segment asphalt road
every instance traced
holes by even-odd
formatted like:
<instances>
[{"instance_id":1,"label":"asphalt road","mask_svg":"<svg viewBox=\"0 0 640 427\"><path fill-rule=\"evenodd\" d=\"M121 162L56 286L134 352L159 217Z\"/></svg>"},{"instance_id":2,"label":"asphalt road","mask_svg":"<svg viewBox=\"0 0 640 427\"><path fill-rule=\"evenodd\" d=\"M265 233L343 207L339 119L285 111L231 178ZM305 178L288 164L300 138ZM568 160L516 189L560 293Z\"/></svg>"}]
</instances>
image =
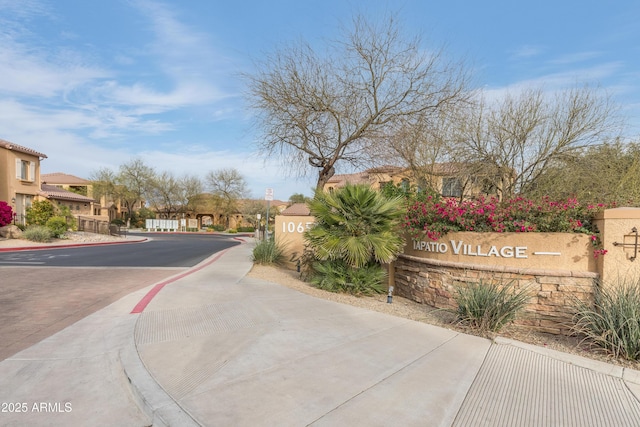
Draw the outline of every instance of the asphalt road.
<instances>
[{"instance_id":1,"label":"asphalt road","mask_svg":"<svg viewBox=\"0 0 640 427\"><path fill-rule=\"evenodd\" d=\"M40 266L63 267L191 267L197 264L212 254L241 243L230 236L194 234L144 234L143 237L151 237L148 242L117 245L89 246L29 251L21 251L0 253L0 266Z\"/></svg>"},{"instance_id":2,"label":"asphalt road","mask_svg":"<svg viewBox=\"0 0 640 427\"><path fill-rule=\"evenodd\" d=\"M100 246L90 246L29 251L0 252L0 361L50 336L81 319L129 294L179 274L215 253L240 243L230 237L210 235L156 234L148 236L150 240L146 242Z\"/></svg>"}]
</instances>

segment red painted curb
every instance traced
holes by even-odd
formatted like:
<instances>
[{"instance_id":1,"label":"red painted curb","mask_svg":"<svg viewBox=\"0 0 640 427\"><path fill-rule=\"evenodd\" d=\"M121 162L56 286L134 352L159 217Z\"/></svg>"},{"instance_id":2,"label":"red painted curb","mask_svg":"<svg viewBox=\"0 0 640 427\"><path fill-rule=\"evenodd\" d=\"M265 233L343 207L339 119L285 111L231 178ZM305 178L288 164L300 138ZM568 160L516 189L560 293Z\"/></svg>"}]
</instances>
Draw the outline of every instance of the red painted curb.
<instances>
[{"instance_id":1,"label":"red painted curb","mask_svg":"<svg viewBox=\"0 0 640 427\"><path fill-rule=\"evenodd\" d=\"M218 253L211 259L199 264L191 269L185 272L157 284L142 298L130 313L131 314L139 314L143 312L147 306L160 291L167 285L187 276L200 270L210 265L216 261L230 249L228 248Z\"/></svg>"}]
</instances>

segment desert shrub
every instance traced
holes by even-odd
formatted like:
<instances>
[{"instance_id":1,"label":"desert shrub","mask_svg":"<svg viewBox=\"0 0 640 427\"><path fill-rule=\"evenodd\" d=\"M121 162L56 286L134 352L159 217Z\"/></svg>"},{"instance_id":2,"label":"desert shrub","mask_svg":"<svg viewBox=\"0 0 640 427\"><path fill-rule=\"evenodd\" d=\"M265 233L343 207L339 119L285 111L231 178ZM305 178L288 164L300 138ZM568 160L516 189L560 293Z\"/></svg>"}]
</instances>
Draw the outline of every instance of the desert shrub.
<instances>
[{"instance_id":1,"label":"desert shrub","mask_svg":"<svg viewBox=\"0 0 640 427\"><path fill-rule=\"evenodd\" d=\"M593 305L582 301L575 301L576 313L574 317L574 331L611 354L617 358L621 357L631 360L640 360L640 280L630 280L615 283L605 287L599 286L596 291Z\"/></svg>"},{"instance_id":2,"label":"desert shrub","mask_svg":"<svg viewBox=\"0 0 640 427\"><path fill-rule=\"evenodd\" d=\"M265 239L257 243L252 252L252 261L259 264L281 264L285 261L284 249L281 244L277 243L274 239Z\"/></svg>"},{"instance_id":3,"label":"desert shrub","mask_svg":"<svg viewBox=\"0 0 640 427\"><path fill-rule=\"evenodd\" d=\"M355 295L370 295L383 293L387 290L385 284L387 276L386 272L379 264L373 263L355 268L350 266L341 260L333 260L314 263L313 270L311 274L310 281L315 287L332 292L347 293Z\"/></svg>"},{"instance_id":4,"label":"desert shrub","mask_svg":"<svg viewBox=\"0 0 640 427\"><path fill-rule=\"evenodd\" d=\"M527 288L516 289L513 282L506 283L490 282L481 281L477 283L464 286L460 285L455 288L455 299L457 306L455 313L460 323L470 326L482 332L496 332L515 319L518 313L523 310L529 299L529 294Z\"/></svg>"},{"instance_id":5,"label":"desert shrub","mask_svg":"<svg viewBox=\"0 0 640 427\"><path fill-rule=\"evenodd\" d=\"M50 229L53 237L58 238L62 236L70 228L65 218L60 216L55 216L46 221L46 227Z\"/></svg>"},{"instance_id":6,"label":"desert shrub","mask_svg":"<svg viewBox=\"0 0 640 427\"><path fill-rule=\"evenodd\" d=\"M11 206L10 206L4 201L0 201L0 227L11 224L13 218L13 214Z\"/></svg>"},{"instance_id":7,"label":"desert shrub","mask_svg":"<svg viewBox=\"0 0 640 427\"><path fill-rule=\"evenodd\" d=\"M26 227L23 233L23 238L28 239L26 240L37 242L49 242L53 237L53 232L48 227L39 225L33 225Z\"/></svg>"},{"instance_id":8,"label":"desert shrub","mask_svg":"<svg viewBox=\"0 0 640 427\"><path fill-rule=\"evenodd\" d=\"M54 206L50 202L46 200L38 201L37 200L32 203L32 205L26 209L26 220L29 225L40 225L44 226L49 219L54 216Z\"/></svg>"}]
</instances>

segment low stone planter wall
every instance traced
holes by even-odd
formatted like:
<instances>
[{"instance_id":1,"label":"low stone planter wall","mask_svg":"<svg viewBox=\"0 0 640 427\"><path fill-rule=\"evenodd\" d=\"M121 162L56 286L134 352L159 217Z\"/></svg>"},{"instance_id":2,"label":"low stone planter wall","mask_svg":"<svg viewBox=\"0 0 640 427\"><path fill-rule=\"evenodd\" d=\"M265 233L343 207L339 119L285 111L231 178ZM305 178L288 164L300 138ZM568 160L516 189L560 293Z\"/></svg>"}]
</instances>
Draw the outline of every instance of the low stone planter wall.
<instances>
[{"instance_id":1,"label":"low stone planter wall","mask_svg":"<svg viewBox=\"0 0 640 427\"><path fill-rule=\"evenodd\" d=\"M455 308L454 291L456 286L464 286L481 281L490 282L513 283L517 288L528 287L531 297L524 314L517 320L518 324L527 325L538 331L556 334L566 334L570 332L573 309L576 300L592 303L598 277L590 250L588 236L561 233L546 235L538 233L496 236L497 233L452 233L440 241L423 243L418 240L410 241L405 251L395 263L394 281L395 293L406 298L438 308Z\"/></svg>"}]
</instances>

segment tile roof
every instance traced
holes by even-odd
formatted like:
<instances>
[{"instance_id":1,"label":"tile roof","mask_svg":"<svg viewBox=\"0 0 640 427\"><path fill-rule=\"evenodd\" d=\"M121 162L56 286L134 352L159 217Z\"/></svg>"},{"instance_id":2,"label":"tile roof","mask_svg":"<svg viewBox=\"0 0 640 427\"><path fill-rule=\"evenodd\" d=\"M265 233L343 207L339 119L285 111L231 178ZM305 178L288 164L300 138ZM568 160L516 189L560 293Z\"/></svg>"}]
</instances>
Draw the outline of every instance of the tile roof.
<instances>
[{"instance_id":1,"label":"tile roof","mask_svg":"<svg viewBox=\"0 0 640 427\"><path fill-rule=\"evenodd\" d=\"M369 183L369 172L358 172L360 173L344 174L337 174L330 178L327 183L344 185L347 183L354 184Z\"/></svg>"},{"instance_id":2,"label":"tile roof","mask_svg":"<svg viewBox=\"0 0 640 427\"><path fill-rule=\"evenodd\" d=\"M41 174L41 182L45 184L55 184L78 185L87 185L91 184L91 181L72 175L67 174L59 172L54 173Z\"/></svg>"},{"instance_id":3,"label":"tile roof","mask_svg":"<svg viewBox=\"0 0 640 427\"><path fill-rule=\"evenodd\" d=\"M29 148L1 139L0 140L0 147L10 150L25 153L44 158L48 157L44 154Z\"/></svg>"},{"instance_id":4,"label":"tile roof","mask_svg":"<svg viewBox=\"0 0 640 427\"><path fill-rule=\"evenodd\" d=\"M57 199L62 200L83 202L87 203L91 202L95 202L95 200L89 197L74 193L60 188L53 185L42 184L40 194L47 198L52 199Z\"/></svg>"},{"instance_id":5,"label":"tile roof","mask_svg":"<svg viewBox=\"0 0 640 427\"><path fill-rule=\"evenodd\" d=\"M310 216L310 211L308 207L305 203L295 203L281 212L281 215L288 216Z\"/></svg>"}]
</instances>

